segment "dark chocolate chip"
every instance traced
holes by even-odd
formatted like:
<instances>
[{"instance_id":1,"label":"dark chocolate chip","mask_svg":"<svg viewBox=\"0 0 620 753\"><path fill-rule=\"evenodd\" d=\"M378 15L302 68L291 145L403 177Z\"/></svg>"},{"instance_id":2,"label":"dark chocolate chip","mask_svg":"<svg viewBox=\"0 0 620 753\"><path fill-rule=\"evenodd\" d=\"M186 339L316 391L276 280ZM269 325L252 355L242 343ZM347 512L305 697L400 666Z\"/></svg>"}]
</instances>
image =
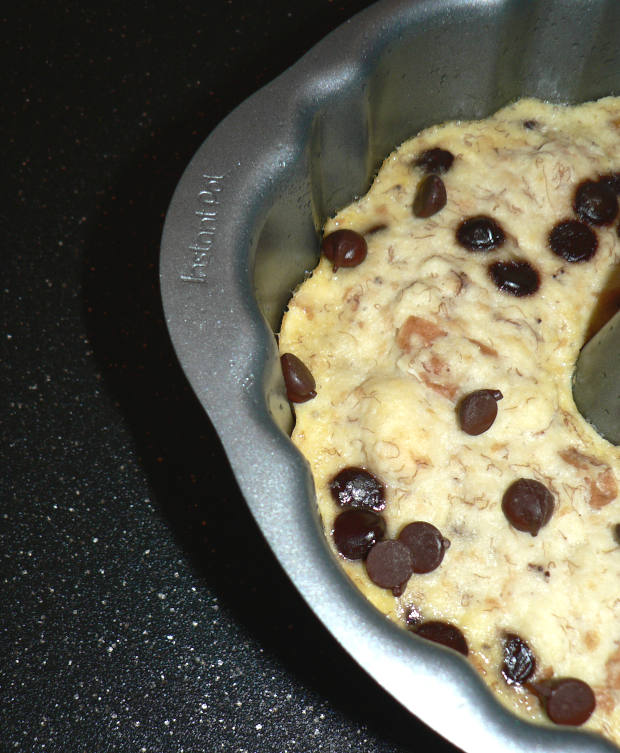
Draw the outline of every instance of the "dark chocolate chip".
<instances>
[{"instance_id":1,"label":"dark chocolate chip","mask_svg":"<svg viewBox=\"0 0 620 753\"><path fill-rule=\"evenodd\" d=\"M412 556L407 546L399 541L390 539L379 542L372 547L367 555L365 564L368 575L371 581L382 588L392 589L396 596L403 592L404 588L412 573Z\"/></svg>"},{"instance_id":2,"label":"dark chocolate chip","mask_svg":"<svg viewBox=\"0 0 620 753\"><path fill-rule=\"evenodd\" d=\"M528 644L515 634L509 634L505 636L503 649L504 657L501 671L504 678L508 684L522 684L529 679L534 672L536 667L536 663L534 655Z\"/></svg>"},{"instance_id":3,"label":"dark chocolate chip","mask_svg":"<svg viewBox=\"0 0 620 753\"><path fill-rule=\"evenodd\" d=\"M516 297L522 297L533 294L539 289L540 283L540 277L538 271L526 261L521 261L513 260L505 262L499 261L492 264L488 267L489 274L494 283L500 291L510 294Z\"/></svg>"},{"instance_id":4,"label":"dark chocolate chip","mask_svg":"<svg viewBox=\"0 0 620 753\"><path fill-rule=\"evenodd\" d=\"M589 260L596 252L598 241L595 232L584 223L577 220L565 220L555 225L549 235L549 244L553 253L569 262L580 262Z\"/></svg>"},{"instance_id":5,"label":"dark chocolate chip","mask_svg":"<svg viewBox=\"0 0 620 753\"><path fill-rule=\"evenodd\" d=\"M620 194L620 172L614 172L601 176L599 180L609 186L616 194Z\"/></svg>"},{"instance_id":6,"label":"dark chocolate chip","mask_svg":"<svg viewBox=\"0 0 620 753\"><path fill-rule=\"evenodd\" d=\"M532 684L531 688L539 697L542 701L549 719L556 724L579 726L588 720L596 706L596 700L593 691L587 683L575 678L564 678L550 681L548 683Z\"/></svg>"},{"instance_id":7,"label":"dark chocolate chip","mask_svg":"<svg viewBox=\"0 0 620 753\"><path fill-rule=\"evenodd\" d=\"M533 130L537 128L539 124L537 120L528 119L530 120L525 120L523 123L524 128L528 130Z\"/></svg>"},{"instance_id":8,"label":"dark chocolate chip","mask_svg":"<svg viewBox=\"0 0 620 753\"><path fill-rule=\"evenodd\" d=\"M574 199L573 208L582 221L595 225L603 225L612 223L618 212L618 202L614 190L604 181L585 180L577 187Z\"/></svg>"},{"instance_id":9,"label":"dark chocolate chip","mask_svg":"<svg viewBox=\"0 0 620 753\"><path fill-rule=\"evenodd\" d=\"M304 363L296 356L290 353L286 353L281 356L281 366L287 394L289 401L299 403L307 401L316 396L316 386L315 381L310 371Z\"/></svg>"},{"instance_id":10,"label":"dark chocolate chip","mask_svg":"<svg viewBox=\"0 0 620 753\"><path fill-rule=\"evenodd\" d=\"M386 526L383 518L379 515L370 511L357 509L348 509L339 514L334 523L333 537L337 550L348 559L356 560L365 558L371 547L384 538Z\"/></svg>"},{"instance_id":11,"label":"dark chocolate chip","mask_svg":"<svg viewBox=\"0 0 620 753\"><path fill-rule=\"evenodd\" d=\"M330 491L335 502L342 507L352 507L370 510L374 512L379 512L385 508L385 489L383 483L369 471L358 467L346 467L333 477L329 485Z\"/></svg>"},{"instance_id":12,"label":"dark chocolate chip","mask_svg":"<svg viewBox=\"0 0 620 753\"><path fill-rule=\"evenodd\" d=\"M321 245L321 250L323 254L333 265L333 271L335 272L341 267L355 267L362 263L366 257L367 253L367 244L365 238L360 234L355 231L348 229L341 229L331 233L324 238Z\"/></svg>"},{"instance_id":13,"label":"dark chocolate chip","mask_svg":"<svg viewBox=\"0 0 620 753\"><path fill-rule=\"evenodd\" d=\"M612 530L614 539L616 543L620 545L620 523L614 525Z\"/></svg>"},{"instance_id":14,"label":"dark chocolate chip","mask_svg":"<svg viewBox=\"0 0 620 753\"><path fill-rule=\"evenodd\" d=\"M422 521L416 521L405 526L400 533L398 539L408 547L412 556L413 572L419 574L427 573L436 569L443 560L445 551L449 544L438 529L430 523Z\"/></svg>"},{"instance_id":15,"label":"dark chocolate chip","mask_svg":"<svg viewBox=\"0 0 620 753\"><path fill-rule=\"evenodd\" d=\"M468 655L468 646L465 638L460 629L451 624L440 621L429 621L421 624L413 629L416 634L425 639L448 647L466 656Z\"/></svg>"},{"instance_id":16,"label":"dark chocolate chip","mask_svg":"<svg viewBox=\"0 0 620 753\"><path fill-rule=\"evenodd\" d=\"M441 178L435 174L428 174L418 184L415 197L413 203L413 212L415 216L422 218L430 217L440 211L446 205L447 197L445 186Z\"/></svg>"},{"instance_id":17,"label":"dark chocolate chip","mask_svg":"<svg viewBox=\"0 0 620 753\"><path fill-rule=\"evenodd\" d=\"M464 220L457 229L456 233L456 237L459 244L471 251L480 252L487 252L499 247L505 242L505 235L499 224L491 218L486 216L476 216Z\"/></svg>"},{"instance_id":18,"label":"dark chocolate chip","mask_svg":"<svg viewBox=\"0 0 620 753\"><path fill-rule=\"evenodd\" d=\"M454 158L453 154L447 150L439 148L432 148L421 153L415 162L416 166L421 168L424 172L429 173L442 174L448 171L453 164Z\"/></svg>"},{"instance_id":19,"label":"dark chocolate chip","mask_svg":"<svg viewBox=\"0 0 620 753\"><path fill-rule=\"evenodd\" d=\"M488 430L495 420L498 411L497 402L503 398L501 391L493 389L481 389L470 393L463 398L457 406L457 414L460 427L466 433L472 435L478 435Z\"/></svg>"},{"instance_id":20,"label":"dark chocolate chip","mask_svg":"<svg viewBox=\"0 0 620 753\"><path fill-rule=\"evenodd\" d=\"M540 529L550 521L554 508L554 497L545 485L533 479L520 478L511 484L505 492L502 499L502 509L506 518L513 527L520 531L529 532L532 536L536 536Z\"/></svg>"}]
</instances>

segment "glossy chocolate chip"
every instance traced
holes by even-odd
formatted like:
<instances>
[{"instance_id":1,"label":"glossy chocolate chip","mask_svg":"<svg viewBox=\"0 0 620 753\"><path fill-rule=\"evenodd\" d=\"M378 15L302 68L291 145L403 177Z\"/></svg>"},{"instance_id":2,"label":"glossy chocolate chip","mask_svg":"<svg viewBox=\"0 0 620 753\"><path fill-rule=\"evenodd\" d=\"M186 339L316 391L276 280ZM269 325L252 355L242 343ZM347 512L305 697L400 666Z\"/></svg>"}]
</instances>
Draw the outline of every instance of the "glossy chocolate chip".
<instances>
[{"instance_id":1,"label":"glossy chocolate chip","mask_svg":"<svg viewBox=\"0 0 620 753\"><path fill-rule=\"evenodd\" d=\"M494 389L481 389L470 393L460 400L457 406L457 414L460 427L466 433L472 435L478 435L488 430L494 422L498 412L497 401L503 398L501 391Z\"/></svg>"},{"instance_id":2,"label":"glossy chocolate chip","mask_svg":"<svg viewBox=\"0 0 620 753\"><path fill-rule=\"evenodd\" d=\"M462 246L471 251L478 252L487 252L499 247L505 242L505 235L499 224L491 218L486 216L476 216L467 219L462 222L457 229L456 236L458 243Z\"/></svg>"},{"instance_id":3,"label":"glossy chocolate chip","mask_svg":"<svg viewBox=\"0 0 620 753\"><path fill-rule=\"evenodd\" d=\"M290 353L286 353L281 356L281 366L287 394L289 401L299 403L308 401L316 396L316 386L315 381L310 371L304 363L296 356Z\"/></svg>"},{"instance_id":4,"label":"glossy chocolate chip","mask_svg":"<svg viewBox=\"0 0 620 753\"><path fill-rule=\"evenodd\" d=\"M534 672L536 667L536 663L534 655L528 644L515 634L509 634L505 636L503 648L504 658L501 671L504 678L508 684L522 684L529 679Z\"/></svg>"},{"instance_id":5,"label":"glossy chocolate chip","mask_svg":"<svg viewBox=\"0 0 620 753\"><path fill-rule=\"evenodd\" d=\"M422 218L430 217L440 211L446 205L447 197L445 186L441 178L435 174L428 174L418 184L415 197L413 203L413 212L415 216Z\"/></svg>"},{"instance_id":6,"label":"glossy chocolate chip","mask_svg":"<svg viewBox=\"0 0 620 753\"><path fill-rule=\"evenodd\" d=\"M612 534L614 539L616 543L620 545L620 523L613 525L612 532Z\"/></svg>"},{"instance_id":7,"label":"glossy chocolate chip","mask_svg":"<svg viewBox=\"0 0 620 753\"><path fill-rule=\"evenodd\" d=\"M417 521L407 525L401 530L398 539L408 547L411 553L413 572L417 574L427 573L436 569L442 562L446 549L449 545L449 541L443 537L440 531L430 523L422 521Z\"/></svg>"},{"instance_id":8,"label":"glossy chocolate chip","mask_svg":"<svg viewBox=\"0 0 620 753\"><path fill-rule=\"evenodd\" d=\"M502 499L502 510L509 523L517 530L530 533L532 536L536 536L541 528L549 522L554 510L554 497L545 485L533 479L520 478L511 484L505 492Z\"/></svg>"},{"instance_id":9,"label":"glossy chocolate chip","mask_svg":"<svg viewBox=\"0 0 620 753\"><path fill-rule=\"evenodd\" d=\"M448 647L466 656L468 655L468 646L465 638L460 629L453 625L442 621L429 621L415 627L413 630L416 634L425 639Z\"/></svg>"},{"instance_id":10,"label":"glossy chocolate chip","mask_svg":"<svg viewBox=\"0 0 620 753\"><path fill-rule=\"evenodd\" d=\"M536 269L526 261L511 260L506 262L500 261L491 264L488 269L490 277L499 290L517 297L521 297L534 294L540 287L540 276Z\"/></svg>"},{"instance_id":11,"label":"glossy chocolate chip","mask_svg":"<svg viewBox=\"0 0 620 753\"><path fill-rule=\"evenodd\" d=\"M577 220L565 220L555 225L549 236L549 245L554 254L569 262L581 262L589 260L596 252L598 243L596 235L593 230L584 223Z\"/></svg>"},{"instance_id":12,"label":"glossy chocolate chip","mask_svg":"<svg viewBox=\"0 0 620 753\"><path fill-rule=\"evenodd\" d=\"M421 153L415 161L415 165L427 173L442 174L448 171L452 166L454 159L453 154L447 150L439 148L432 148Z\"/></svg>"},{"instance_id":13,"label":"glossy chocolate chip","mask_svg":"<svg viewBox=\"0 0 620 753\"><path fill-rule=\"evenodd\" d=\"M334 500L340 507L352 507L365 509L375 512L379 512L385 508L385 488L382 482L370 472L365 469L353 466L344 468L330 480L329 489Z\"/></svg>"},{"instance_id":14,"label":"glossy chocolate chip","mask_svg":"<svg viewBox=\"0 0 620 753\"><path fill-rule=\"evenodd\" d=\"M531 689L537 694L543 703L546 713L550 720L556 724L579 726L586 722L596 707L596 701L593 691L587 683L575 678L561 678L542 684L530 685Z\"/></svg>"},{"instance_id":15,"label":"glossy chocolate chip","mask_svg":"<svg viewBox=\"0 0 620 753\"><path fill-rule=\"evenodd\" d=\"M365 260L367 253L367 243L365 239L361 234L349 229L340 229L326 236L323 240L321 246L321 252L333 265L333 271L335 272L341 267L354 267L359 265Z\"/></svg>"},{"instance_id":16,"label":"glossy chocolate chip","mask_svg":"<svg viewBox=\"0 0 620 753\"><path fill-rule=\"evenodd\" d=\"M597 181L585 180L576 188L573 207L580 219L589 224L598 225L611 224L618 213L618 202L615 191L604 181Z\"/></svg>"},{"instance_id":17,"label":"glossy chocolate chip","mask_svg":"<svg viewBox=\"0 0 620 753\"><path fill-rule=\"evenodd\" d=\"M367 573L371 581L382 588L391 589L397 595L401 594L412 573L412 556L407 546L398 540L384 540L374 545L368 553L365 564Z\"/></svg>"},{"instance_id":18,"label":"glossy chocolate chip","mask_svg":"<svg viewBox=\"0 0 620 753\"><path fill-rule=\"evenodd\" d=\"M348 509L339 514L334 523L333 537L337 550L345 557L352 560L364 559L371 547L384 538L386 526L384 520L380 515L366 510L354 509Z\"/></svg>"}]
</instances>

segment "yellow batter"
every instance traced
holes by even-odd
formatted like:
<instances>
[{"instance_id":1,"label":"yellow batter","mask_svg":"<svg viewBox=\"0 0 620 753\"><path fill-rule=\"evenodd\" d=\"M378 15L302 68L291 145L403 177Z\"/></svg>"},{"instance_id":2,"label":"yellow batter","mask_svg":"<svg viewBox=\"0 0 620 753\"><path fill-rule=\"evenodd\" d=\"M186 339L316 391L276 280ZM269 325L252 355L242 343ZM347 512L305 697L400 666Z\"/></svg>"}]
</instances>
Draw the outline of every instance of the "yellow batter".
<instances>
[{"instance_id":1,"label":"yellow batter","mask_svg":"<svg viewBox=\"0 0 620 753\"><path fill-rule=\"evenodd\" d=\"M620 543L614 528L620 521L620 451L600 437L577 412L571 394L571 373L580 348L604 315L603 303L612 299L620 257L618 218L600 224L585 222L597 245L589 259L569 262L550 248L550 232L564 221L580 221L574 205L578 184L620 171L620 98L609 98L572 108L523 99L484 121L450 123L425 130L387 157L367 195L338 213L325 227L325 237L343 227L360 233L367 241L367 255L357 266L335 268L325 257L292 297L280 333L280 352L294 354L308 367L316 383L316 396L297 405L293 440L312 466L321 518L331 546L334 522L341 511L329 490L330 481L345 467L360 467L374 474L385 486L385 537L394 540L410 521L429 521L451 542L439 567L428 573L411 575L400 597L370 581L364 561L339 556L348 575L379 609L401 625L413 610L422 620L440 620L458 626L469 646L469 658L502 701L528 719L547 719L539 699L528 685L507 684L501 672L506 633L520 636L537 658L532 683L558 677L577 678L592 687L597 706L585 725L620 743ZM518 478L534 479L548 489L554 500L552 516L535 536L514 527L501 509L504 492ZM426 171L419 156L438 147L455 157L448 171L435 170L445 188L446 205L424 218L411 209ZM463 396L480 389L500 390L496 418L488 430L473 436L460 428L457 409ZM473 251L457 241L457 231L468 218L489 217L503 230L503 243L487 251ZM501 290L490 272L494 262L516 262L533 271L537 286L533 292Z\"/></svg>"}]
</instances>

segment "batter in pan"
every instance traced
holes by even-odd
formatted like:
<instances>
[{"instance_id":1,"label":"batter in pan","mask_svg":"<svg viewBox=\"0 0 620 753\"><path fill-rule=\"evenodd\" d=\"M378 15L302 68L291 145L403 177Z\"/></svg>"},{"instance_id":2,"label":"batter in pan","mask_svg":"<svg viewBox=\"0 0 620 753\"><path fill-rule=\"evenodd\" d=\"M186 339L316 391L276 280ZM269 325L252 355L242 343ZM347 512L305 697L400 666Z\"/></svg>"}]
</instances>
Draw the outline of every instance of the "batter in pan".
<instances>
[{"instance_id":1,"label":"batter in pan","mask_svg":"<svg viewBox=\"0 0 620 753\"><path fill-rule=\"evenodd\" d=\"M483 121L450 123L425 130L387 157L367 195L338 213L325 227L320 264L294 294L284 318L279 339L286 386L297 417L292 438L311 465L325 534L350 578L383 613L409 630L465 654L504 703L524 717L593 728L620 744L620 451L597 434L578 413L572 399L571 375L580 348L616 309L619 296L620 97L572 107L522 99Z\"/></svg>"}]
</instances>

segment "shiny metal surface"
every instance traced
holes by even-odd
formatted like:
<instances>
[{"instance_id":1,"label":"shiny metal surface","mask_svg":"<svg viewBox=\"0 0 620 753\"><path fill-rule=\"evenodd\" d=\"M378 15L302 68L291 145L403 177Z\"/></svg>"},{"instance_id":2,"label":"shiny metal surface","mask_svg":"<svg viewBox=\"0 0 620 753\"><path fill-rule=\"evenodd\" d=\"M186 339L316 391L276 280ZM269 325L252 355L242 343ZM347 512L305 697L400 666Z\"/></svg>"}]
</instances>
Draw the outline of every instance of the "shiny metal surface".
<instances>
[{"instance_id":1,"label":"shiny metal surface","mask_svg":"<svg viewBox=\"0 0 620 753\"><path fill-rule=\"evenodd\" d=\"M575 402L581 413L605 439L616 445L620 444L620 311L586 344L579 355L573 376L573 395Z\"/></svg>"},{"instance_id":2,"label":"shiny metal surface","mask_svg":"<svg viewBox=\"0 0 620 753\"><path fill-rule=\"evenodd\" d=\"M242 104L215 129L191 161L171 201L163 235L160 276L167 322L180 362L219 435L243 493L272 550L311 608L354 659L405 707L463 750L502 753L601 753L618 749L599 738L579 731L543 728L523 723L501 708L466 661L446 649L423 641L389 623L351 585L328 550L315 511L313 485L308 466L286 436L293 420L283 390L275 338L281 314L293 288L316 263L320 227L328 215L367 189L376 168L393 147L423 127L447 119L483 117L519 96L535 96L552 101L577 102L620 91L619 4L614 0L521 2L517 0L446 0L442 2L382 0L333 32L283 75Z\"/></svg>"}]
</instances>

